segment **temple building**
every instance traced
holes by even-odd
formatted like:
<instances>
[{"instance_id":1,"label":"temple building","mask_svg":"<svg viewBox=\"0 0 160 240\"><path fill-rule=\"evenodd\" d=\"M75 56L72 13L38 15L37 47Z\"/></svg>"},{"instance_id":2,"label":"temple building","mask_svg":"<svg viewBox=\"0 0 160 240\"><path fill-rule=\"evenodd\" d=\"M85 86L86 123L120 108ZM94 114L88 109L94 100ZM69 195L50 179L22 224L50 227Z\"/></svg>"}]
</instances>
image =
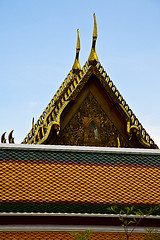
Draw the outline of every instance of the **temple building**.
<instances>
[{"instance_id":1,"label":"temple building","mask_svg":"<svg viewBox=\"0 0 160 240\"><path fill-rule=\"evenodd\" d=\"M97 29L96 17L94 13L94 25L92 47L88 59L82 69L79 62L80 40L79 30L77 30L77 40L76 55L73 67L44 111L37 121L32 123L32 128L21 144L6 144L5 133L1 136L0 153L0 169L2 179L0 193L0 239L77 239L70 233L75 232L80 233L91 229L92 233L88 239L155 239L145 237L160 237L160 150L139 121L128 105L99 61L96 51ZM11 131L9 135L9 143L15 143ZM123 224L122 219L132 221L127 225ZM150 232L146 232L147 227Z\"/></svg>"},{"instance_id":2,"label":"temple building","mask_svg":"<svg viewBox=\"0 0 160 240\"><path fill-rule=\"evenodd\" d=\"M96 19L94 16L94 27L92 48L88 60L81 69L79 61L80 43L79 29L78 32L78 37L75 61L71 70L62 84L36 123L33 122L32 128L23 142L25 144L38 144L61 145L91 146L108 147L142 148L157 148L157 146L148 134L134 114L106 72L98 59L95 47L97 38L97 26Z\"/></svg>"}]
</instances>

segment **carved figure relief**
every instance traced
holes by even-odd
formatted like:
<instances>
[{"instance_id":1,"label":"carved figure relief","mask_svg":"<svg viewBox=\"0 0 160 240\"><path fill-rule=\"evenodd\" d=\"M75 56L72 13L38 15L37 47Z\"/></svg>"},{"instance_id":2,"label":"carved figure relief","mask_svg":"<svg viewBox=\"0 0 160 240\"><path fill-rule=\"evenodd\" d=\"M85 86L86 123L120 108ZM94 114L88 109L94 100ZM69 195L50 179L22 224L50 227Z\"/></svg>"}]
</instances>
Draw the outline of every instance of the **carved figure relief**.
<instances>
[{"instance_id":1,"label":"carved figure relief","mask_svg":"<svg viewBox=\"0 0 160 240\"><path fill-rule=\"evenodd\" d=\"M87 96L87 97L83 102L78 110L66 126L60 133L58 140L55 144L66 145L79 145L94 146L117 147L119 142L121 147L129 147L127 143L103 110L100 105L91 93Z\"/></svg>"}]
</instances>

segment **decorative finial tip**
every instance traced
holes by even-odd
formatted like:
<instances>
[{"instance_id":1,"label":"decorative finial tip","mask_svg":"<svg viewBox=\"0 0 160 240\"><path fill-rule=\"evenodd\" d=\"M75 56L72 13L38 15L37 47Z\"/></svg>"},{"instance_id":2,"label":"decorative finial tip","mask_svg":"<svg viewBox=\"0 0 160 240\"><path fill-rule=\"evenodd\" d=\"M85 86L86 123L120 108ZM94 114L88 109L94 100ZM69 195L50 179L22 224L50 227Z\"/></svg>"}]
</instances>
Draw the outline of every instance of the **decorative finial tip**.
<instances>
[{"instance_id":1,"label":"decorative finial tip","mask_svg":"<svg viewBox=\"0 0 160 240\"><path fill-rule=\"evenodd\" d=\"M95 13L93 14L94 18L94 25L93 38L95 41L97 38L97 23Z\"/></svg>"},{"instance_id":2,"label":"decorative finial tip","mask_svg":"<svg viewBox=\"0 0 160 240\"><path fill-rule=\"evenodd\" d=\"M77 37L78 35L77 42L77 49L75 50L80 51L80 38L79 29L77 29Z\"/></svg>"},{"instance_id":3,"label":"decorative finial tip","mask_svg":"<svg viewBox=\"0 0 160 240\"><path fill-rule=\"evenodd\" d=\"M98 59L95 48L97 36L97 23L95 15L95 13L93 14L94 18L94 23L93 38L92 47L91 52L88 59L90 65L96 65L96 64L98 61Z\"/></svg>"},{"instance_id":4,"label":"decorative finial tip","mask_svg":"<svg viewBox=\"0 0 160 240\"><path fill-rule=\"evenodd\" d=\"M76 52L76 56L72 69L74 73L78 74L81 69L79 61L79 57L80 47L80 38L79 29L77 29L77 43Z\"/></svg>"}]
</instances>

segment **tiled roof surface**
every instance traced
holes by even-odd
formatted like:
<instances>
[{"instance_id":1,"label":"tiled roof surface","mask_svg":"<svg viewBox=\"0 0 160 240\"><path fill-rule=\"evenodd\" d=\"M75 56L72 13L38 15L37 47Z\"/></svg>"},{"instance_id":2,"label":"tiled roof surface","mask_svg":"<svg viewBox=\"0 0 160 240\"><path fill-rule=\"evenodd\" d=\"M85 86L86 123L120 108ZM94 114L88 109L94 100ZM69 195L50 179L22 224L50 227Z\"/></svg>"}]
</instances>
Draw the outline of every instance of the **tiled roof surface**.
<instances>
[{"instance_id":1,"label":"tiled roof surface","mask_svg":"<svg viewBox=\"0 0 160 240\"><path fill-rule=\"evenodd\" d=\"M126 153L113 152L115 153L105 152L70 151L52 150L28 149L18 148L9 149L3 147L0 151L0 174L1 178L0 201L0 212L45 212L80 213L107 213L107 206L117 200L120 205L129 204L139 206L154 205L160 203L160 158L159 151L155 149L155 154L144 154Z\"/></svg>"},{"instance_id":2,"label":"tiled roof surface","mask_svg":"<svg viewBox=\"0 0 160 240\"><path fill-rule=\"evenodd\" d=\"M50 239L53 240L73 240L75 239L71 234L70 232L0 232L0 239L4 239L11 240L15 239L22 240L32 240L30 239L39 240L41 239L46 240ZM126 237L125 233L116 233L98 232L93 232L90 239L95 240L99 239L100 240L108 239L108 240L127 239L124 237ZM131 240L137 240L141 239L142 240L146 239L145 236L145 234L141 233L132 233L130 237ZM159 239L158 236L158 234L154 234L158 237L155 239Z\"/></svg>"}]
</instances>

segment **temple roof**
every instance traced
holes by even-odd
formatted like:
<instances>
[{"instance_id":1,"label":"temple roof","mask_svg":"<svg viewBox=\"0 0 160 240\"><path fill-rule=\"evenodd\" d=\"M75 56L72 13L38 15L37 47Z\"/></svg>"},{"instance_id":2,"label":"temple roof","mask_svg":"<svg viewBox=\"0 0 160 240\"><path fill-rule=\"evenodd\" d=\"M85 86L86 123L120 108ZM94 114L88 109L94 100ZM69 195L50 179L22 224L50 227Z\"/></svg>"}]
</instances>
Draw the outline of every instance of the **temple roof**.
<instances>
[{"instance_id":1,"label":"temple roof","mask_svg":"<svg viewBox=\"0 0 160 240\"><path fill-rule=\"evenodd\" d=\"M74 61L73 67L46 108L35 124L32 124L32 128L25 138L22 143L25 144L46 144L47 140L52 132L53 128L60 130L61 126L61 116L63 112L66 108L69 103L74 100L87 82L88 82L91 75L95 75L102 85L105 90L108 94L112 102L127 122L126 126L126 130L128 134L128 138L131 139L133 133L135 133L140 143L146 148L158 148L158 147L151 138L142 125L127 103L110 78L107 72L106 72L98 59L95 48L97 36L97 25L95 15L94 16L94 24L93 39L91 51L88 60L82 68L81 70L79 62L80 41L79 30L78 32L78 36L76 54L75 63Z\"/></svg>"},{"instance_id":2,"label":"temple roof","mask_svg":"<svg viewBox=\"0 0 160 240\"><path fill-rule=\"evenodd\" d=\"M160 150L150 149L140 149L108 148L91 147L63 146L26 145L0 144L0 158L1 174L2 178L1 182L0 207L0 213L4 212L21 213L53 213L108 214L115 213L110 211L106 208L116 202L123 207L125 205L134 205L136 210L141 209L144 213L148 211L149 206L158 205L160 201L160 183L159 178L160 170L159 166L160 154ZM160 215L160 209L158 208L157 212L151 214Z\"/></svg>"}]
</instances>

